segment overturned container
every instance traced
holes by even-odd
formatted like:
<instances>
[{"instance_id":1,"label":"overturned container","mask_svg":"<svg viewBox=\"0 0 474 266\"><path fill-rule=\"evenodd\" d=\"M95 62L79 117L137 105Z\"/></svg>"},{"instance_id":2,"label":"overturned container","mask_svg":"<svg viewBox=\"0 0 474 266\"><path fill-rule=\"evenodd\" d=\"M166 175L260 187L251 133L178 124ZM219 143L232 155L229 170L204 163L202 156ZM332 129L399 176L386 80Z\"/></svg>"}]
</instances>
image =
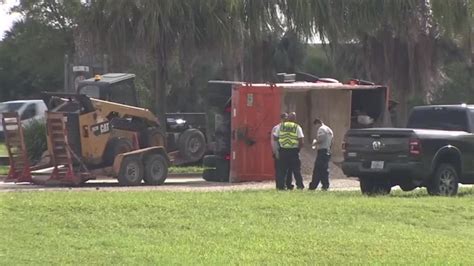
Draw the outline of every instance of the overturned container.
<instances>
[{"instance_id":1,"label":"overturned container","mask_svg":"<svg viewBox=\"0 0 474 266\"><path fill-rule=\"evenodd\" d=\"M206 156L203 161L204 169L203 178L209 181L234 182L271 180L275 178L274 165L271 149L271 131L274 126L279 123L279 117L282 112L297 112L297 121L303 129L305 136L305 150L310 150L312 139L316 137L316 129L313 125L314 118L319 118L334 131L334 137L332 149L332 161L336 163L341 162L343 158L343 152L342 147L344 134L351 128L382 126L391 126L390 115L388 109L389 91L387 87L359 80L352 80L345 84L332 79L304 79L308 81L295 81L285 76L280 83L251 83L227 81L209 81L207 105L209 125L208 139L212 141L212 149L215 154ZM309 162L301 162L307 165L313 164L314 158Z\"/></svg>"}]
</instances>

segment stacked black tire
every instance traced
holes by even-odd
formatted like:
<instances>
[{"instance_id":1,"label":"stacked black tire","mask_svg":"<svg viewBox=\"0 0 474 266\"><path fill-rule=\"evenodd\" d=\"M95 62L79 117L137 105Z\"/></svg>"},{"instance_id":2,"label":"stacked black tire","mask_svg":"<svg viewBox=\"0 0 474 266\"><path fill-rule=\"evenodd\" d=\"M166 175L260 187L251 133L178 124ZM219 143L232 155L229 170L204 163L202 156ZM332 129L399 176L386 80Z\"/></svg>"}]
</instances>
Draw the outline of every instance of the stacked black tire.
<instances>
[{"instance_id":1,"label":"stacked black tire","mask_svg":"<svg viewBox=\"0 0 474 266\"><path fill-rule=\"evenodd\" d=\"M214 182L229 182L231 139L231 111L230 113L231 102L232 84L214 83L209 83L207 90L207 102L208 110L212 110L214 121L214 130L213 134L214 138L213 155L204 156L203 161L204 172L203 173L203 180Z\"/></svg>"},{"instance_id":2,"label":"stacked black tire","mask_svg":"<svg viewBox=\"0 0 474 266\"><path fill-rule=\"evenodd\" d=\"M204 168L203 177L206 181L217 182L229 182L230 159L231 141L231 121L230 112L224 112L216 115L215 130L215 140L214 155L208 155L203 158L203 164Z\"/></svg>"},{"instance_id":3,"label":"stacked black tire","mask_svg":"<svg viewBox=\"0 0 474 266\"><path fill-rule=\"evenodd\" d=\"M208 155L203 158L203 164L204 168L203 175L203 179L210 182L229 182L230 160L226 160L226 159L217 155Z\"/></svg>"}]
</instances>

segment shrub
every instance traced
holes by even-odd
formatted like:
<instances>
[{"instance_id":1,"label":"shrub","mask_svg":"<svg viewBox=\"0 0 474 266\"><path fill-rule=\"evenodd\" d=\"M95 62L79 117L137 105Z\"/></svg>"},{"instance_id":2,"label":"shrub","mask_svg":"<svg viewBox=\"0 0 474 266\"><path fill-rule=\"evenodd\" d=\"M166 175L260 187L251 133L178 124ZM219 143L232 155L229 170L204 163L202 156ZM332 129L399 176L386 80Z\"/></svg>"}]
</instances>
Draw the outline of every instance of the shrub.
<instances>
[{"instance_id":1,"label":"shrub","mask_svg":"<svg viewBox=\"0 0 474 266\"><path fill-rule=\"evenodd\" d=\"M44 120L35 120L27 124L24 128L24 136L26 148L30 159L33 164L40 160L41 156L42 156L43 152L47 150L46 127Z\"/></svg>"}]
</instances>

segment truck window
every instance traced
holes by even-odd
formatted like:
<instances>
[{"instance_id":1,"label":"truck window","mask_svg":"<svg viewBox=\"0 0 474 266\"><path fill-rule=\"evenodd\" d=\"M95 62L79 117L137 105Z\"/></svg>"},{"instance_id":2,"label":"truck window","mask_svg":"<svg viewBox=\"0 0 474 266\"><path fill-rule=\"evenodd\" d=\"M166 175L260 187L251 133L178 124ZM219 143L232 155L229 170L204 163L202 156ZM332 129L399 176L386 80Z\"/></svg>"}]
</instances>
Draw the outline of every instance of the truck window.
<instances>
[{"instance_id":1,"label":"truck window","mask_svg":"<svg viewBox=\"0 0 474 266\"><path fill-rule=\"evenodd\" d=\"M15 102L13 103L0 103L0 113L7 112L15 112L19 110L17 109L21 109L19 108L25 104L21 102Z\"/></svg>"},{"instance_id":2,"label":"truck window","mask_svg":"<svg viewBox=\"0 0 474 266\"><path fill-rule=\"evenodd\" d=\"M109 97L109 101L115 102L119 103L133 106L137 106L137 102L134 89L133 84L131 81L127 80L128 81L124 81L114 84L111 88Z\"/></svg>"},{"instance_id":3,"label":"truck window","mask_svg":"<svg viewBox=\"0 0 474 266\"><path fill-rule=\"evenodd\" d=\"M414 110L410 116L407 127L409 128L422 129L435 129L439 130L460 131L464 131L468 132L468 127L467 114L465 109L452 109L444 108L436 109L434 108L432 109Z\"/></svg>"},{"instance_id":4,"label":"truck window","mask_svg":"<svg viewBox=\"0 0 474 266\"><path fill-rule=\"evenodd\" d=\"M36 108L35 104L29 104L21 115L21 120L26 120L32 118L36 116Z\"/></svg>"},{"instance_id":5,"label":"truck window","mask_svg":"<svg viewBox=\"0 0 474 266\"><path fill-rule=\"evenodd\" d=\"M88 85L86 86L81 88L79 92L81 94L87 95L89 97L93 98L100 99L100 88L97 86L92 85Z\"/></svg>"}]
</instances>

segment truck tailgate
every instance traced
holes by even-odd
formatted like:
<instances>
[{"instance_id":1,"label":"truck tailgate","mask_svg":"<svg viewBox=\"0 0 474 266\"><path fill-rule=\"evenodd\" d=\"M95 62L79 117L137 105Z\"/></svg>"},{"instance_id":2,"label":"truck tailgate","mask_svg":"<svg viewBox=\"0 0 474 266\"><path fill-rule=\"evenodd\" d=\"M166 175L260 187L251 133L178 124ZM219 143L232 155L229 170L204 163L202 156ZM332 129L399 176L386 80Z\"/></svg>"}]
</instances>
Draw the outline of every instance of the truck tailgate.
<instances>
[{"instance_id":1,"label":"truck tailgate","mask_svg":"<svg viewBox=\"0 0 474 266\"><path fill-rule=\"evenodd\" d=\"M351 130L346 134L345 147L346 151L344 159L349 160L353 159L358 160L384 161L388 160L393 161L397 161L408 157L409 153L409 143L411 138L416 133L410 129L371 129L369 130Z\"/></svg>"}]
</instances>

